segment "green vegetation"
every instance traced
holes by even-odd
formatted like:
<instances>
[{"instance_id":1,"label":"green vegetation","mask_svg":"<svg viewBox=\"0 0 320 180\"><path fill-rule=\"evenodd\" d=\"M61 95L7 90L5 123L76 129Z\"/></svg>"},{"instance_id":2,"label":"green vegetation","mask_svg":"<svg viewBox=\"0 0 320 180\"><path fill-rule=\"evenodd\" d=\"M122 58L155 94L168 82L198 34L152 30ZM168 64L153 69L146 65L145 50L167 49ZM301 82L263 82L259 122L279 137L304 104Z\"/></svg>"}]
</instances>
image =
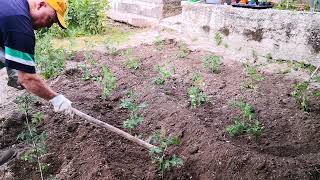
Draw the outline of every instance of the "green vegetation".
<instances>
[{"instance_id":1,"label":"green vegetation","mask_svg":"<svg viewBox=\"0 0 320 180\"><path fill-rule=\"evenodd\" d=\"M254 109L249 103L245 102L244 98L241 98L240 101L236 101L232 103L233 106L239 108L243 116L239 117L235 117L235 119L234 124L231 125L226 128L227 131L232 137L237 136L243 134L248 134L252 135L256 137L260 137L262 133L263 128L258 120L255 120L255 114Z\"/></svg>"},{"instance_id":2,"label":"green vegetation","mask_svg":"<svg viewBox=\"0 0 320 180\"><path fill-rule=\"evenodd\" d=\"M310 10L310 5L308 4L303 4L305 5L301 6L301 1L297 0L282 0L281 2L277 3L278 4L274 7L277 9L282 10L298 10L302 11L302 10L306 11Z\"/></svg>"},{"instance_id":3,"label":"green vegetation","mask_svg":"<svg viewBox=\"0 0 320 180\"><path fill-rule=\"evenodd\" d=\"M50 164L44 163L41 162L41 158L48 152L48 149L45 143L45 142L47 138L47 133L45 132L39 132L37 128L38 125L42 122L43 118L43 114L39 112L36 113L32 115L30 107L36 100L37 99L29 94L25 94L17 98L17 99L19 106L20 111L21 111L25 114L26 124L27 130L18 135L18 139L22 140L29 144L31 147L28 151L24 152L21 157L21 160L26 161L32 163L36 162L38 167L37 167L40 173L40 176L41 180L45 180L44 179L43 173L47 172L49 170ZM30 121L29 117L32 116L31 121Z\"/></svg>"},{"instance_id":4,"label":"green vegetation","mask_svg":"<svg viewBox=\"0 0 320 180\"><path fill-rule=\"evenodd\" d=\"M156 36L156 39L154 43L155 46L158 51L162 51L165 47L165 41L160 39L159 35L157 38Z\"/></svg>"},{"instance_id":5,"label":"green vegetation","mask_svg":"<svg viewBox=\"0 0 320 180\"><path fill-rule=\"evenodd\" d=\"M131 49L127 49L127 50L124 54L125 60L126 58L125 64L128 68L132 69L136 69L135 70L140 68L141 64L139 58L132 55L132 51L134 50Z\"/></svg>"},{"instance_id":6,"label":"green vegetation","mask_svg":"<svg viewBox=\"0 0 320 180\"><path fill-rule=\"evenodd\" d=\"M116 88L116 78L113 74L109 68L110 67L106 67L108 66L102 68L102 77L99 78L99 81L101 85L102 89L102 99L104 99L104 100L109 96L110 92Z\"/></svg>"},{"instance_id":7,"label":"green vegetation","mask_svg":"<svg viewBox=\"0 0 320 180\"><path fill-rule=\"evenodd\" d=\"M158 147L156 147L150 150L150 154L154 164L156 164L160 172L162 179L163 177L165 172L173 168L182 166L183 164L183 160L176 155L169 156L167 153L167 149L171 146L175 145L179 145L179 140L176 136L168 137L164 136L162 137L159 132L156 132L153 136L151 140L154 143L158 145Z\"/></svg>"},{"instance_id":8,"label":"green vegetation","mask_svg":"<svg viewBox=\"0 0 320 180\"><path fill-rule=\"evenodd\" d=\"M140 110L146 107L146 104L144 103L138 104L136 103L137 99L137 97L132 90L126 95L129 96L125 99L122 99L121 102L121 108L127 109L130 113L130 117L125 121L124 122L123 126L125 127L123 128L129 129L130 132L137 127L142 123L143 123L144 119L143 117L139 115Z\"/></svg>"},{"instance_id":9,"label":"green vegetation","mask_svg":"<svg viewBox=\"0 0 320 180\"><path fill-rule=\"evenodd\" d=\"M168 70L166 69L169 69L165 66L156 65L155 67L158 72L159 72L159 77L158 75L154 81L154 83L158 85L162 85L164 84L166 80L170 79L172 76L171 72Z\"/></svg>"},{"instance_id":10,"label":"green vegetation","mask_svg":"<svg viewBox=\"0 0 320 180\"><path fill-rule=\"evenodd\" d=\"M295 99L297 103L298 103L300 107L303 111L308 112L310 111L310 107L309 94L310 94L309 89L309 83L310 82L306 81L302 83L295 84L293 88L294 89L292 93L291 91L291 94Z\"/></svg>"},{"instance_id":11,"label":"green vegetation","mask_svg":"<svg viewBox=\"0 0 320 180\"><path fill-rule=\"evenodd\" d=\"M66 51L61 48L57 49L53 48L52 45L51 40L51 36L49 35L45 35L45 36L37 41L35 55L37 66L41 73L41 75L43 75L45 79L53 78L59 75L64 70L65 66L65 60L68 55Z\"/></svg>"},{"instance_id":12,"label":"green vegetation","mask_svg":"<svg viewBox=\"0 0 320 180\"><path fill-rule=\"evenodd\" d=\"M258 82L264 80L264 77L260 74L258 72L255 68L249 65L250 64L243 63L243 66L247 76L250 78L250 81L246 83L244 87L247 88L251 89L255 89L257 88L256 85Z\"/></svg>"},{"instance_id":13,"label":"green vegetation","mask_svg":"<svg viewBox=\"0 0 320 180\"><path fill-rule=\"evenodd\" d=\"M179 51L177 55L178 58L185 58L190 52L190 51L185 43L179 43Z\"/></svg>"},{"instance_id":14,"label":"green vegetation","mask_svg":"<svg viewBox=\"0 0 320 180\"><path fill-rule=\"evenodd\" d=\"M204 84L201 76L197 74L194 74L192 78L193 83L191 87L188 90L188 95L190 99L191 104L191 108L196 108L205 103L207 99L207 95L203 92L202 88Z\"/></svg>"},{"instance_id":15,"label":"green vegetation","mask_svg":"<svg viewBox=\"0 0 320 180\"><path fill-rule=\"evenodd\" d=\"M212 73L217 73L219 70L220 66L222 63L222 61L223 57L214 55L211 55L203 57L203 61L202 59L205 68L206 68Z\"/></svg>"},{"instance_id":16,"label":"green vegetation","mask_svg":"<svg viewBox=\"0 0 320 180\"><path fill-rule=\"evenodd\" d=\"M215 42L217 46L220 46L222 43L223 39L220 33L218 31L217 33L216 31L215 35L214 39L215 37Z\"/></svg>"}]
</instances>

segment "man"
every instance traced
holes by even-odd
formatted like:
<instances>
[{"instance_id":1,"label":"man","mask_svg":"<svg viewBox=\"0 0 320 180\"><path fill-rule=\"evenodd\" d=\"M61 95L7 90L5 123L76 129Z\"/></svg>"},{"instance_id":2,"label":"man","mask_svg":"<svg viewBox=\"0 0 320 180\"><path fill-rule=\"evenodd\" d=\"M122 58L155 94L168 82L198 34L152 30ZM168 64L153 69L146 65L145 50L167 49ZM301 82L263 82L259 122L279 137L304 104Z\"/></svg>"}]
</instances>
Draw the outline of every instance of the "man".
<instances>
[{"instance_id":1,"label":"man","mask_svg":"<svg viewBox=\"0 0 320 180\"><path fill-rule=\"evenodd\" d=\"M62 95L55 92L50 88L40 76L36 74L34 54L35 42L34 30L35 30L45 27L51 27L53 23L58 23L61 28L66 28L64 17L67 9L67 0L0 0L0 68L6 67L8 75L8 85L20 89L24 89L42 98L51 102L56 112L63 112L67 114L71 114L71 102ZM14 156L14 151L8 149L7 151L0 153L0 166L6 162Z\"/></svg>"}]
</instances>

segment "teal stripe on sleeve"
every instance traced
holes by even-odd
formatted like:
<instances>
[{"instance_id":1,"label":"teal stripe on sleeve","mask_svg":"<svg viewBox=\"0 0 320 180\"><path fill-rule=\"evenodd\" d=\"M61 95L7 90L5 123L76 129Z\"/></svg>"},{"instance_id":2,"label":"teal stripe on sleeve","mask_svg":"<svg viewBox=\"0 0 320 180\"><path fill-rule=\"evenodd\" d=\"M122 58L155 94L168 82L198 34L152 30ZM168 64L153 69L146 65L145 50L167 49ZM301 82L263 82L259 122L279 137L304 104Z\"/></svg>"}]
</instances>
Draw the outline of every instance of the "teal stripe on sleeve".
<instances>
[{"instance_id":1,"label":"teal stripe on sleeve","mask_svg":"<svg viewBox=\"0 0 320 180\"><path fill-rule=\"evenodd\" d=\"M16 50L6 46L5 49L5 54L10 56L13 57L26 61L33 61L34 63L34 55L32 54L27 53Z\"/></svg>"}]
</instances>

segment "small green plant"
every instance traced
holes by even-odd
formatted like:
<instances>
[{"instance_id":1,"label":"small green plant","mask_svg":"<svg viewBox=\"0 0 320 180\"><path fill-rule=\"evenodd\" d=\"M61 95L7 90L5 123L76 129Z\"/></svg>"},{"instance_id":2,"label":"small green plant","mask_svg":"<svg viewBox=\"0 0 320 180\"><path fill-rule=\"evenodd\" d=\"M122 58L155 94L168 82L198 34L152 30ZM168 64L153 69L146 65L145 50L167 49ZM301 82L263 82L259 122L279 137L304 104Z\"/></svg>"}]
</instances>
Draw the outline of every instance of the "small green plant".
<instances>
[{"instance_id":1,"label":"small green plant","mask_svg":"<svg viewBox=\"0 0 320 180\"><path fill-rule=\"evenodd\" d=\"M314 91L314 96L319 97L320 97L320 91L316 91L315 93Z\"/></svg>"},{"instance_id":2,"label":"small green plant","mask_svg":"<svg viewBox=\"0 0 320 180\"><path fill-rule=\"evenodd\" d=\"M229 45L225 43L224 46L225 48L229 48Z\"/></svg>"},{"instance_id":3,"label":"small green plant","mask_svg":"<svg viewBox=\"0 0 320 180\"><path fill-rule=\"evenodd\" d=\"M165 47L165 42L163 39L162 41L160 37L156 37L156 39L154 43L155 46L158 51L162 51Z\"/></svg>"},{"instance_id":4,"label":"small green plant","mask_svg":"<svg viewBox=\"0 0 320 180\"><path fill-rule=\"evenodd\" d=\"M159 77L158 75L154 81L154 83L158 85L162 85L164 84L166 80L170 79L172 76L171 72L169 70L168 71L166 66L165 66L156 65L155 68L159 73Z\"/></svg>"},{"instance_id":5,"label":"small green plant","mask_svg":"<svg viewBox=\"0 0 320 180\"><path fill-rule=\"evenodd\" d=\"M231 125L226 128L227 131L232 137L240 135L244 133L245 133L247 127L246 126L244 122L243 123L239 117L236 117L234 122L235 123Z\"/></svg>"},{"instance_id":6,"label":"small green plant","mask_svg":"<svg viewBox=\"0 0 320 180\"><path fill-rule=\"evenodd\" d=\"M102 68L102 77L99 78L99 81L101 85L102 89L102 98L105 99L109 96L110 92L116 88L116 78L113 74L109 68L110 67L106 67L108 66Z\"/></svg>"},{"instance_id":7,"label":"small green plant","mask_svg":"<svg viewBox=\"0 0 320 180\"><path fill-rule=\"evenodd\" d=\"M250 134L256 137L260 137L262 133L263 128L258 120L255 120L255 113L254 109L249 103L245 102L244 98L240 98L240 101L236 101L232 103L232 105L239 108L242 114L242 117L236 117L234 123L234 124L227 126L226 130L232 137L237 136L243 134Z\"/></svg>"},{"instance_id":8,"label":"small green plant","mask_svg":"<svg viewBox=\"0 0 320 180\"><path fill-rule=\"evenodd\" d=\"M197 108L198 107L206 102L207 98L206 94L198 87L192 86L194 87L190 87L188 91L188 94L190 98L191 103L191 107L193 108Z\"/></svg>"},{"instance_id":9,"label":"small green plant","mask_svg":"<svg viewBox=\"0 0 320 180\"><path fill-rule=\"evenodd\" d=\"M320 83L320 76L315 76L311 79L318 83Z\"/></svg>"},{"instance_id":10,"label":"small green plant","mask_svg":"<svg viewBox=\"0 0 320 180\"><path fill-rule=\"evenodd\" d=\"M125 64L128 68L132 69L136 69L135 70L140 68L140 63L141 65L139 58L138 58L134 56L132 56L132 51L133 51L132 49L128 49L124 54L124 56L126 59Z\"/></svg>"},{"instance_id":11,"label":"small green plant","mask_svg":"<svg viewBox=\"0 0 320 180\"><path fill-rule=\"evenodd\" d=\"M206 84L204 84L202 76L201 76L198 74L194 74L192 77L192 81L193 81L192 85L188 90L188 95L190 99L191 104L191 108L196 108L203 104L207 101L207 95L203 92L202 87Z\"/></svg>"},{"instance_id":12,"label":"small green plant","mask_svg":"<svg viewBox=\"0 0 320 180\"><path fill-rule=\"evenodd\" d=\"M142 123L143 123L144 119L143 117L139 115L140 110L146 107L146 105L145 103L137 104L136 102L137 96L133 93L135 92L130 91L128 94L128 97L125 99L121 100L121 108L128 109L126 110L130 111L130 117L125 121L124 122L123 126L125 127L123 128L129 129L130 132L137 127Z\"/></svg>"},{"instance_id":13,"label":"small green plant","mask_svg":"<svg viewBox=\"0 0 320 180\"><path fill-rule=\"evenodd\" d=\"M43 163L41 162L41 158L46 154L47 154L48 149L45 143L45 142L47 138L47 134L45 131L41 132L38 131L37 126L42 122L43 118L43 114L39 112L33 115L29 114L31 113L30 105L36 101L36 98L30 95L30 94L26 94L21 96L17 99L19 105L19 109L24 113L25 113L26 123L27 130L19 134L17 138L22 140L28 143L31 147L31 149L25 152L21 157L21 160L31 162L29 163L37 162L41 180L45 179L44 178L43 173L47 171L49 168L50 164ZM30 121L29 117L32 116L31 121Z\"/></svg>"},{"instance_id":14,"label":"small green plant","mask_svg":"<svg viewBox=\"0 0 320 180\"><path fill-rule=\"evenodd\" d=\"M302 83L295 84L293 88L294 89L291 93L291 94L295 99L296 101L300 106L303 111L308 112L310 111L309 92L309 83L310 82L306 81Z\"/></svg>"},{"instance_id":15,"label":"small green plant","mask_svg":"<svg viewBox=\"0 0 320 180\"><path fill-rule=\"evenodd\" d=\"M213 55L208 55L210 56L205 56L203 59L203 63L205 68L207 68L210 72L215 73L219 71L220 66L222 63L222 58L224 57Z\"/></svg>"},{"instance_id":16,"label":"small green plant","mask_svg":"<svg viewBox=\"0 0 320 180\"><path fill-rule=\"evenodd\" d=\"M179 51L177 55L178 58L185 58L190 52L190 51L187 46L186 44L182 43L180 43L179 46Z\"/></svg>"},{"instance_id":17,"label":"small green plant","mask_svg":"<svg viewBox=\"0 0 320 180\"><path fill-rule=\"evenodd\" d=\"M246 73L247 76L250 77L250 81L248 82L246 82L248 83L244 86L250 89L256 89L256 86L257 82L265 80L264 79L264 77L260 74L258 73L256 69L248 64L244 63L243 62L244 69Z\"/></svg>"},{"instance_id":18,"label":"small green plant","mask_svg":"<svg viewBox=\"0 0 320 180\"><path fill-rule=\"evenodd\" d=\"M216 32L215 35L215 42L217 46L220 46L221 45L223 40L221 34L218 32Z\"/></svg>"},{"instance_id":19,"label":"small green plant","mask_svg":"<svg viewBox=\"0 0 320 180\"><path fill-rule=\"evenodd\" d=\"M159 146L154 148L150 150L151 159L152 159L154 164L157 166L161 176L163 178L165 172L173 168L177 167L181 167L183 164L183 160L176 155L168 156L167 151L167 149L171 146L175 145L179 145L179 139L175 136L170 137L162 136L161 136L159 132L157 132L152 136L152 141Z\"/></svg>"},{"instance_id":20,"label":"small green plant","mask_svg":"<svg viewBox=\"0 0 320 180\"><path fill-rule=\"evenodd\" d=\"M250 77L251 78L256 81L260 81L264 80L264 77L258 73L256 69L248 64L243 64L243 65L245 69L246 75Z\"/></svg>"},{"instance_id":21,"label":"small green plant","mask_svg":"<svg viewBox=\"0 0 320 180\"><path fill-rule=\"evenodd\" d=\"M204 88L205 84L204 80L202 76L196 73L192 75L192 85L198 87L202 88L203 86Z\"/></svg>"},{"instance_id":22,"label":"small green plant","mask_svg":"<svg viewBox=\"0 0 320 180\"><path fill-rule=\"evenodd\" d=\"M91 73L86 64L80 64L79 66L81 69L83 73L82 72L83 76L82 74L82 79L85 81L91 80L92 76Z\"/></svg>"}]
</instances>

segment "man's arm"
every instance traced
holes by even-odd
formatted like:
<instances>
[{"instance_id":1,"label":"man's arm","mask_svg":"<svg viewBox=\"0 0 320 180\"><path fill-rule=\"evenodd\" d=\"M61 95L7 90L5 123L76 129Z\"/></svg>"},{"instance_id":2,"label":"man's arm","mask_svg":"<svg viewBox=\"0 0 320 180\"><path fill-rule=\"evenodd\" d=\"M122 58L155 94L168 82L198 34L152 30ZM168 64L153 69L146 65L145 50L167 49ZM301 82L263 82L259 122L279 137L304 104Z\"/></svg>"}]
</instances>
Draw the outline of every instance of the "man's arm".
<instances>
[{"instance_id":1,"label":"man's arm","mask_svg":"<svg viewBox=\"0 0 320 180\"><path fill-rule=\"evenodd\" d=\"M44 99L49 101L50 100L57 96L58 94L51 89L44 81L39 75L35 74L26 73L21 71L18 72L18 77L19 81L26 90Z\"/></svg>"}]
</instances>

